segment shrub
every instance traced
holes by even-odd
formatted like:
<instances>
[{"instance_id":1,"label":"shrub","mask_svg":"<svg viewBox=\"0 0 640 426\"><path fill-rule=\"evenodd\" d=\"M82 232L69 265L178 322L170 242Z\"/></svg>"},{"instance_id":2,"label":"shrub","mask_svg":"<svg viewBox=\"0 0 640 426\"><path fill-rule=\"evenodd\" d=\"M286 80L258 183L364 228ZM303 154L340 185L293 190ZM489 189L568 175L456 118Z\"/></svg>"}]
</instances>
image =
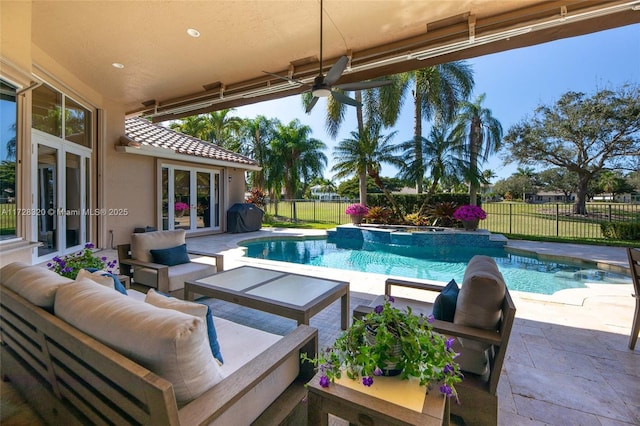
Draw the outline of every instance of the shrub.
<instances>
[{"instance_id":1,"label":"shrub","mask_svg":"<svg viewBox=\"0 0 640 426\"><path fill-rule=\"evenodd\" d=\"M640 240L640 223L618 222L606 222L601 224L601 229L604 237L609 239L636 241Z\"/></svg>"},{"instance_id":2,"label":"shrub","mask_svg":"<svg viewBox=\"0 0 640 426\"><path fill-rule=\"evenodd\" d=\"M434 225L447 227L451 227L458 224L458 223L453 216L458 206L456 202L441 202L436 204L432 207L428 209L428 213L430 218Z\"/></svg>"},{"instance_id":3,"label":"shrub","mask_svg":"<svg viewBox=\"0 0 640 426\"><path fill-rule=\"evenodd\" d=\"M259 188L252 188L249 195L246 200L247 203L251 203L255 205L260 208L264 209L266 204L265 202L267 194Z\"/></svg>"},{"instance_id":4,"label":"shrub","mask_svg":"<svg viewBox=\"0 0 640 426\"><path fill-rule=\"evenodd\" d=\"M390 208L384 207L369 207L369 212L366 217L368 223L383 224L389 224L389 221L393 213Z\"/></svg>"},{"instance_id":5,"label":"shrub","mask_svg":"<svg viewBox=\"0 0 640 426\"><path fill-rule=\"evenodd\" d=\"M419 226L428 226L429 222L428 217L421 215L417 213L412 213L405 216L405 220L408 225Z\"/></svg>"}]
</instances>

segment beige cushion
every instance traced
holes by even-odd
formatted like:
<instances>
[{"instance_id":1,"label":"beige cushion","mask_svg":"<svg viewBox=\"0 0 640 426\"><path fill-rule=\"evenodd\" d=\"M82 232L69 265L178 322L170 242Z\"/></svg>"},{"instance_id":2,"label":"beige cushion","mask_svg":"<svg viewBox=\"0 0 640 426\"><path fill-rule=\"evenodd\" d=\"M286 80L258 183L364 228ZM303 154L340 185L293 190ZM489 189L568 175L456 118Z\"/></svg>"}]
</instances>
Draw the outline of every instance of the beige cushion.
<instances>
[{"instance_id":1,"label":"beige cushion","mask_svg":"<svg viewBox=\"0 0 640 426\"><path fill-rule=\"evenodd\" d=\"M193 262L168 267L169 281L169 291L172 292L177 290L184 289L184 281L190 281L199 279L209 275L215 274L217 270L215 265ZM149 268L139 268L134 271L134 282L147 286L157 288L157 271Z\"/></svg>"},{"instance_id":2,"label":"beige cushion","mask_svg":"<svg viewBox=\"0 0 640 426\"><path fill-rule=\"evenodd\" d=\"M207 339L206 324L199 318L169 309L162 309L146 303L141 303L118 292L113 291L86 280L82 280L71 286L64 286L58 291L55 304L55 314L70 324L114 349L172 383L177 402L183 404L199 396L223 378L223 374L213 357Z\"/></svg>"},{"instance_id":3,"label":"beige cushion","mask_svg":"<svg viewBox=\"0 0 640 426\"><path fill-rule=\"evenodd\" d=\"M73 282L73 280L62 276L44 267L21 264L17 265L14 264L5 266L2 270L2 284L15 292L37 306L47 309L53 309L56 293L60 287Z\"/></svg>"},{"instance_id":4,"label":"beige cushion","mask_svg":"<svg viewBox=\"0 0 640 426\"><path fill-rule=\"evenodd\" d=\"M186 231L184 230L173 230L171 231L159 231L144 233L135 233L131 235L131 255L133 259L139 260L145 262L154 262L150 250L153 249L163 249L175 247L185 243Z\"/></svg>"},{"instance_id":5,"label":"beige cushion","mask_svg":"<svg viewBox=\"0 0 640 426\"><path fill-rule=\"evenodd\" d=\"M463 281L457 301L454 319L454 324L462 325L491 330L497 330L501 315L501 310L506 288L503 278L494 260L487 256L477 255L472 258L466 268ZM459 339L463 346L480 351L487 349L490 345L472 341L468 339Z\"/></svg>"},{"instance_id":6,"label":"beige cushion","mask_svg":"<svg viewBox=\"0 0 640 426\"><path fill-rule=\"evenodd\" d=\"M115 290L115 285L112 277L103 275L101 274L105 271L99 270L92 273L85 269L81 269L78 273L76 277L76 281L83 279L87 279L113 290Z\"/></svg>"},{"instance_id":7,"label":"beige cushion","mask_svg":"<svg viewBox=\"0 0 640 426\"><path fill-rule=\"evenodd\" d=\"M224 426L231 425L249 425L294 381L299 372L299 356L296 351L282 364L275 369L244 396L237 401L211 424ZM279 341L283 337L216 317L215 321L218 339L225 352L225 364L221 367L226 377L254 358L259 357L261 353Z\"/></svg>"},{"instance_id":8,"label":"beige cushion","mask_svg":"<svg viewBox=\"0 0 640 426\"><path fill-rule=\"evenodd\" d=\"M202 304L182 300L172 297L168 297L157 293L154 289L150 289L147 293L144 300L145 302L157 307L167 309L171 309L190 315L198 317L206 321L207 306Z\"/></svg>"},{"instance_id":9,"label":"beige cushion","mask_svg":"<svg viewBox=\"0 0 640 426\"><path fill-rule=\"evenodd\" d=\"M31 264L17 261L18 262L13 262L4 266L4 267L0 268L0 283L4 283L4 281L10 278L14 274L20 270L31 266Z\"/></svg>"}]
</instances>

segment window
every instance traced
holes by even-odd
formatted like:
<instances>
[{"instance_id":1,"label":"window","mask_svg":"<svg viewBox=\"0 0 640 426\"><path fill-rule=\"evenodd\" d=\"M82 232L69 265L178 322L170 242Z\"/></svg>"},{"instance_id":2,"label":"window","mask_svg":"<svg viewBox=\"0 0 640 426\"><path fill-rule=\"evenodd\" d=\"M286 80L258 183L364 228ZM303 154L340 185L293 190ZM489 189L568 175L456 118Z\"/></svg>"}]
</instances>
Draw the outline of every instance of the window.
<instances>
[{"instance_id":1,"label":"window","mask_svg":"<svg viewBox=\"0 0 640 426\"><path fill-rule=\"evenodd\" d=\"M17 147L17 130L16 88L5 82L0 79L0 241L10 239L17 237L16 230L16 169Z\"/></svg>"},{"instance_id":2,"label":"window","mask_svg":"<svg viewBox=\"0 0 640 426\"><path fill-rule=\"evenodd\" d=\"M91 114L88 110L70 98L45 85L43 85L33 90L32 127L46 133L80 145L89 148L92 146L91 134ZM60 113L64 110L64 115Z\"/></svg>"}]
</instances>

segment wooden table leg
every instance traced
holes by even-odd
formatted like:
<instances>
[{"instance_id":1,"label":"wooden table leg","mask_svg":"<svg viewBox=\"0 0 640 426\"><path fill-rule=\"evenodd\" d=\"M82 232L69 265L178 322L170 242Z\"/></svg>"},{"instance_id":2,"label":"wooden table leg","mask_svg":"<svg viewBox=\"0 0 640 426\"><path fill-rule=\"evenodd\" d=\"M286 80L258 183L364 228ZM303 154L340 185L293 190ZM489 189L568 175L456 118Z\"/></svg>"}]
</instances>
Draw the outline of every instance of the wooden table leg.
<instances>
[{"instance_id":1,"label":"wooden table leg","mask_svg":"<svg viewBox=\"0 0 640 426\"><path fill-rule=\"evenodd\" d=\"M346 293L341 299L341 324L342 330L346 330L348 328L350 320L350 293L348 288Z\"/></svg>"},{"instance_id":2,"label":"wooden table leg","mask_svg":"<svg viewBox=\"0 0 640 426\"><path fill-rule=\"evenodd\" d=\"M322 398L316 395L312 392L309 392L308 397L308 425L328 426L328 413L322 411Z\"/></svg>"}]
</instances>

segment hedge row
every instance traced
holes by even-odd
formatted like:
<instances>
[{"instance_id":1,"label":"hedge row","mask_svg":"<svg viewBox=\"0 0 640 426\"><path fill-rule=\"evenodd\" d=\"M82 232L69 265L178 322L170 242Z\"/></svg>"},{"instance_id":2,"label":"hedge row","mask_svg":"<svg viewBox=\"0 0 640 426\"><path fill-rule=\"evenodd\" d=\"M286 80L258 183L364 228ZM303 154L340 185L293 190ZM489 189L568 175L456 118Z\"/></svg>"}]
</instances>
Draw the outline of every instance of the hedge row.
<instances>
[{"instance_id":1,"label":"hedge row","mask_svg":"<svg viewBox=\"0 0 640 426\"><path fill-rule=\"evenodd\" d=\"M640 223L616 222L605 222L601 224L601 229L604 237L610 239L634 241L640 241Z\"/></svg>"},{"instance_id":2,"label":"hedge row","mask_svg":"<svg viewBox=\"0 0 640 426\"><path fill-rule=\"evenodd\" d=\"M393 196L404 216L405 215L418 212L426 197L429 197L428 205L432 206L438 203L445 202L454 202L459 205L469 204L470 199L468 194L459 194L439 193L430 196L426 194L394 194ZM367 194L367 205L370 207L391 207L388 199L382 194Z\"/></svg>"}]
</instances>

